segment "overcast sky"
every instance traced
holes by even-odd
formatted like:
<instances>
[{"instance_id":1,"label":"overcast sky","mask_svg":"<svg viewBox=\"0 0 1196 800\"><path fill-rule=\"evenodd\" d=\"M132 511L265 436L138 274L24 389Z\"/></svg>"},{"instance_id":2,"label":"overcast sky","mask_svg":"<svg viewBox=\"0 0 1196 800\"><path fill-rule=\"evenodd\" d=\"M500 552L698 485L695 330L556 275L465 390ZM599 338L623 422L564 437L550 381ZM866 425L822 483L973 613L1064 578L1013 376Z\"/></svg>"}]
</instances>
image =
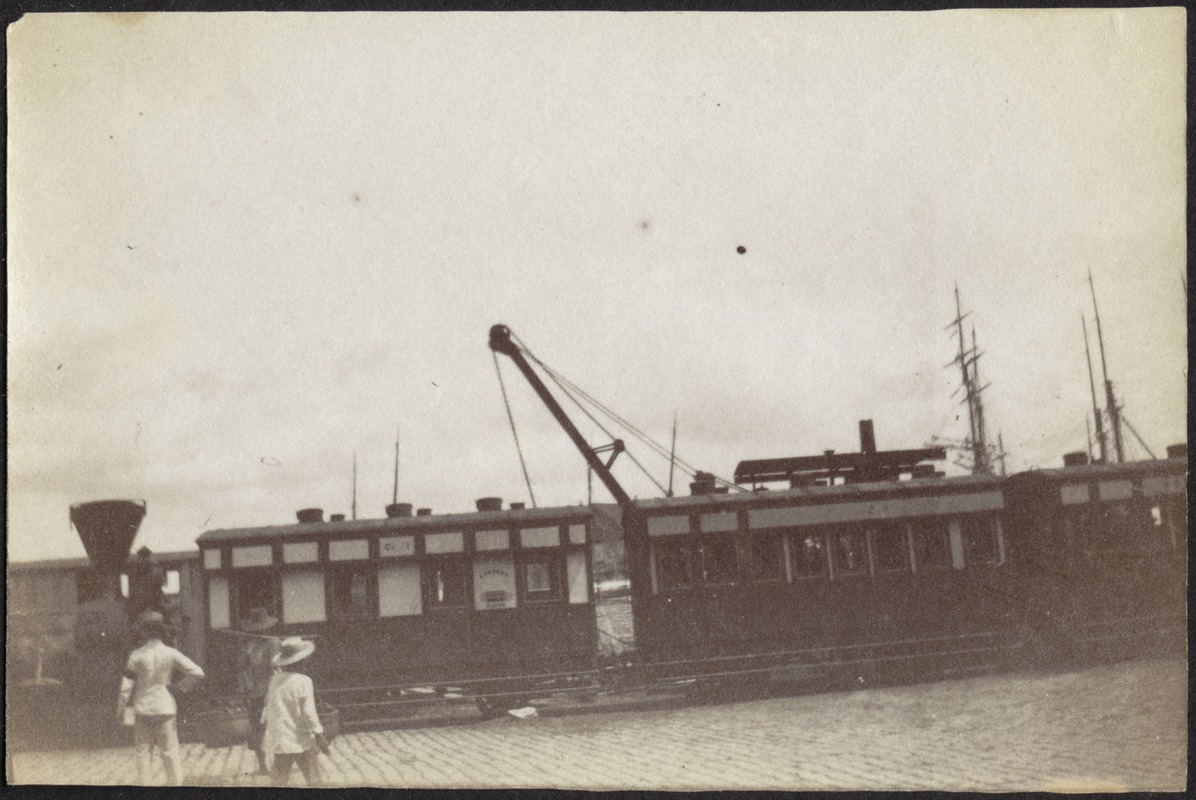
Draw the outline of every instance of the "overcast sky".
<instances>
[{"instance_id":1,"label":"overcast sky","mask_svg":"<svg viewBox=\"0 0 1196 800\"><path fill-rule=\"evenodd\" d=\"M380 517L391 498L395 430L401 429L401 499L442 512L471 510L477 496L529 500L486 338L490 325L503 321L544 361L667 445L676 411L680 457L728 479L740 459L858 450L857 419L873 418L880 449L912 448L967 432L950 334L956 283L977 330L990 438L1001 431L1011 471L1059 464L1062 452L1083 449L1091 406L1080 319L1092 313L1086 271L1094 277L1110 371L1128 420L1156 453L1186 438L1184 10L1178 9L857 14L373 14L33 15L8 29L8 534L10 560L83 555L67 517L70 503L127 496L149 503L138 541L158 550L190 549L204 529L292 522L299 507L350 513L352 452L358 452L358 517ZM505 357L500 361L539 506L585 501L585 462ZM615 468L633 495L660 496L624 459ZM669 466L628 442L663 483ZM1129 454L1146 456L1127 431Z\"/></svg>"}]
</instances>

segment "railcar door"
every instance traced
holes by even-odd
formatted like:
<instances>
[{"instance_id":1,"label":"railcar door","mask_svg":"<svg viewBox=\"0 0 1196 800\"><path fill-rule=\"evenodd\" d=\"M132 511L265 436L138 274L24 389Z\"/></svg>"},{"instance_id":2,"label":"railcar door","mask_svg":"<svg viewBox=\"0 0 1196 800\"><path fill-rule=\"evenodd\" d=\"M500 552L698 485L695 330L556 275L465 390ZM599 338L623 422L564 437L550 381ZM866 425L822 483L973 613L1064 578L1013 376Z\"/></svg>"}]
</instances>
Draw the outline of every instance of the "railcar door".
<instances>
[{"instance_id":1,"label":"railcar door","mask_svg":"<svg viewBox=\"0 0 1196 800\"><path fill-rule=\"evenodd\" d=\"M697 589L695 596L695 616L699 623L699 635L705 650L711 655L739 651L747 633L743 611L743 584L739 570L739 557L737 537L725 534L699 538L696 555Z\"/></svg>"}]
</instances>

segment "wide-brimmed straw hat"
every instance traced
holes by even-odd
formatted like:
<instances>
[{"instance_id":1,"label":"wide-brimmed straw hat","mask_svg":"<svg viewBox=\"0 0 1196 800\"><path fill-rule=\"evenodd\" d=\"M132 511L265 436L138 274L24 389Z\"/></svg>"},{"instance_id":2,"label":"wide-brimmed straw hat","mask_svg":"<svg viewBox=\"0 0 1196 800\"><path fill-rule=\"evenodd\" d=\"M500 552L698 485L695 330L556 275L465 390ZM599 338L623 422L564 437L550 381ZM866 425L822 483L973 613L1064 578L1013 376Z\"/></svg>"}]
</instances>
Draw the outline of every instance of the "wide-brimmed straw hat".
<instances>
[{"instance_id":1,"label":"wide-brimmed straw hat","mask_svg":"<svg viewBox=\"0 0 1196 800\"><path fill-rule=\"evenodd\" d=\"M315 643L298 637L289 637L281 641L279 652L273 657L273 665L281 667L296 663L310 656L315 651Z\"/></svg>"},{"instance_id":2,"label":"wide-brimmed straw hat","mask_svg":"<svg viewBox=\"0 0 1196 800\"><path fill-rule=\"evenodd\" d=\"M258 607L250 610L246 619L242 621L241 626L244 631L251 632L266 630L272 627L278 623L278 619L273 617L269 614L268 610L262 607Z\"/></svg>"}]
</instances>

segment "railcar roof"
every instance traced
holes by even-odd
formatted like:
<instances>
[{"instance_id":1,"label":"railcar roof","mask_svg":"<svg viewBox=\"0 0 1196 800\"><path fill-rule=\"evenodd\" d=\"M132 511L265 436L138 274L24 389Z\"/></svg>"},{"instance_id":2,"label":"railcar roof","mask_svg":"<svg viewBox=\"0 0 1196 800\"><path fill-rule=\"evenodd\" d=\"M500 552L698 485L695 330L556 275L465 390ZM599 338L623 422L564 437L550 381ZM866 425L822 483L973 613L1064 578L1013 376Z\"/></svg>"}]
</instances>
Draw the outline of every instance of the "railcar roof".
<instances>
[{"instance_id":1,"label":"railcar roof","mask_svg":"<svg viewBox=\"0 0 1196 800\"><path fill-rule=\"evenodd\" d=\"M492 526L505 527L530 522L538 522L591 516L593 512L589 506L566 506L560 507L474 512L434 515L317 522L242 528L220 529L204 532L197 539L198 544L218 542L317 536L339 536L343 534L365 534L385 532L417 531L423 529L454 529Z\"/></svg>"},{"instance_id":2,"label":"railcar roof","mask_svg":"<svg viewBox=\"0 0 1196 800\"><path fill-rule=\"evenodd\" d=\"M59 559L44 559L29 561L9 562L8 569L12 571L67 570L89 568L93 566L89 558L63 558ZM156 552L151 553L151 562L162 563L184 561L198 558L198 553L195 549L186 551Z\"/></svg>"},{"instance_id":3,"label":"railcar roof","mask_svg":"<svg viewBox=\"0 0 1196 800\"><path fill-rule=\"evenodd\" d=\"M1016 474L1011 479L1017 481L1044 479L1057 482L1100 479L1123 475L1127 476L1166 473L1174 474L1188 471L1186 459L1159 459L1155 460L1109 464L1094 464L1033 470Z\"/></svg>"},{"instance_id":4,"label":"railcar roof","mask_svg":"<svg viewBox=\"0 0 1196 800\"><path fill-rule=\"evenodd\" d=\"M829 501L849 501L876 495L908 492L919 493L1000 487L1004 479L990 475L968 475L961 476L835 485L799 487L781 490L745 491L735 493L691 495L681 497L635 500L636 506L645 511L683 508L695 506L737 506L745 504L758 504L764 502L802 499Z\"/></svg>"}]
</instances>

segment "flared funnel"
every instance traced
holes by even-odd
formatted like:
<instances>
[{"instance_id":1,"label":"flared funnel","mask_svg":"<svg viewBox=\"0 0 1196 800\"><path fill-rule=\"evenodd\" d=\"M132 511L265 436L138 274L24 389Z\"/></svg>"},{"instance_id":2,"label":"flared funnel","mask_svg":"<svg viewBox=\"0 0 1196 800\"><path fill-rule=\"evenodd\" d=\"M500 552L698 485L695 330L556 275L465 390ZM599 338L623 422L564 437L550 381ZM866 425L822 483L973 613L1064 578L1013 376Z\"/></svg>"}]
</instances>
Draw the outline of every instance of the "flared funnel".
<instances>
[{"instance_id":1,"label":"flared funnel","mask_svg":"<svg viewBox=\"0 0 1196 800\"><path fill-rule=\"evenodd\" d=\"M119 572L126 562L130 549L140 525L146 513L145 501L119 500L103 500L72 505L70 509L70 518L78 533L90 560L97 569L104 572Z\"/></svg>"}]
</instances>

